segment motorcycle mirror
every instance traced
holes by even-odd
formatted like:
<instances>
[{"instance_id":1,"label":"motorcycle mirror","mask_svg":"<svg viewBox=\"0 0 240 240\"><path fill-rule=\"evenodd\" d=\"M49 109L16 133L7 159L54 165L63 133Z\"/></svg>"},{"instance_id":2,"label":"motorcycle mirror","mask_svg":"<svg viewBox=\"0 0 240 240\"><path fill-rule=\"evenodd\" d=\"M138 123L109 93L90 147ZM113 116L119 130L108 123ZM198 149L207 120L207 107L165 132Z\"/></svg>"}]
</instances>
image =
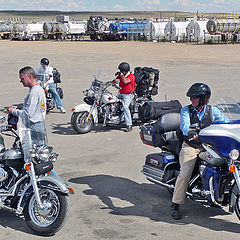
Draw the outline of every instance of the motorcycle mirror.
<instances>
[{"instance_id":1,"label":"motorcycle mirror","mask_svg":"<svg viewBox=\"0 0 240 240\"><path fill-rule=\"evenodd\" d=\"M4 123L6 120L6 119L4 116L0 116L0 123Z\"/></svg>"}]
</instances>

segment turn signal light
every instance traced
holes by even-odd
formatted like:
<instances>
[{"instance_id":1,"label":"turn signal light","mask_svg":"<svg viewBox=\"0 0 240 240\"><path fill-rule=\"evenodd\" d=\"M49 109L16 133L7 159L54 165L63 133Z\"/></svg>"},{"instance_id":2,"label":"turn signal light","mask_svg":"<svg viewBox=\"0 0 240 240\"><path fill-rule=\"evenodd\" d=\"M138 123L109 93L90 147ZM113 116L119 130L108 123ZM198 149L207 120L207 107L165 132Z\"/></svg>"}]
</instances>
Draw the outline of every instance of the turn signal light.
<instances>
[{"instance_id":1,"label":"turn signal light","mask_svg":"<svg viewBox=\"0 0 240 240\"><path fill-rule=\"evenodd\" d=\"M47 91L47 89L44 89L45 94Z\"/></svg>"},{"instance_id":2,"label":"turn signal light","mask_svg":"<svg viewBox=\"0 0 240 240\"><path fill-rule=\"evenodd\" d=\"M27 164L26 166L25 164L25 170L29 171L28 170L30 169L31 165L31 164Z\"/></svg>"},{"instance_id":3,"label":"turn signal light","mask_svg":"<svg viewBox=\"0 0 240 240\"><path fill-rule=\"evenodd\" d=\"M234 173L236 169L235 165L232 165L230 168L230 172L233 173Z\"/></svg>"},{"instance_id":4,"label":"turn signal light","mask_svg":"<svg viewBox=\"0 0 240 240\"><path fill-rule=\"evenodd\" d=\"M71 110L72 112L75 111L75 108L72 108Z\"/></svg>"},{"instance_id":5,"label":"turn signal light","mask_svg":"<svg viewBox=\"0 0 240 240\"><path fill-rule=\"evenodd\" d=\"M68 188L70 194L71 192L73 195L74 191L72 188L68 187L67 190Z\"/></svg>"}]
</instances>

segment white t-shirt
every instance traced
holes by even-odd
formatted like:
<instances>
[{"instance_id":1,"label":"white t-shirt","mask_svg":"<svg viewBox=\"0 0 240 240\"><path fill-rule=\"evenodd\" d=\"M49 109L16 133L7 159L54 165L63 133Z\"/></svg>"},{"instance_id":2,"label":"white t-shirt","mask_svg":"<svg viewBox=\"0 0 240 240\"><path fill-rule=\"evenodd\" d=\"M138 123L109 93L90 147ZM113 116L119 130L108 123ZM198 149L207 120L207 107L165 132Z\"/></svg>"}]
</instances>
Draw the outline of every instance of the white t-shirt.
<instances>
[{"instance_id":1,"label":"white t-shirt","mask_svg":"<svg viewBox=\"0 0 240 240\"><path fill-rule=\"evenodd\" d=\"M52 67L48 65L45 69L41 66L43 65L40 65L36 70L36 72L35 70L36 75L46 75L49 80L48 79L47 83L54 83L53 78L53 69Z\"/></svg>"}]
</instances>

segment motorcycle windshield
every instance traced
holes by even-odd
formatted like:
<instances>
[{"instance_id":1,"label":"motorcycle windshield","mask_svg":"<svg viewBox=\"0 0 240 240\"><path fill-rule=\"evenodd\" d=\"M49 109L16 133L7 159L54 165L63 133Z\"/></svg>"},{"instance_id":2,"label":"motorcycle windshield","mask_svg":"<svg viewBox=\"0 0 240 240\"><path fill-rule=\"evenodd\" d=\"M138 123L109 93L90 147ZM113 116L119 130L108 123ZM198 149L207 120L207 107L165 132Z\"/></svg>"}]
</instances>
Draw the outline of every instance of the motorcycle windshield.
<instances>
[{"instance_id":1,"label":"motorcycle windshield","mask_svg":"<svg viewBox=\"0 0 240 240\"><path fill-rule=\"evenodd\" d=\"M24 151L24 156L26 156L30 149L37 145L43 145L47 144L47 136L44 121L39 122L35 123L29 120L29 118L27 114L23 111L23 112L19 117L18 126L18 130L21 143L23 151ZM25 160L26 162L26 157Z\"/></svg>"},{"instance_id":2,"label":"motorcycle windshield","mask_svg":"<svg viewBox=\"0 0 240 240\"><path fill-rule=\"evenodd\" d=\"M235 102L237 101L231 98L221 98L217 100L215 104L213 104L213 106L218 108L222 114L223 113L228 119L228 121L217 121L213 123L218 123L218 124L222 123L235 124L240 124L240 108L239 103Z\"/></svg>"}]
</instances>

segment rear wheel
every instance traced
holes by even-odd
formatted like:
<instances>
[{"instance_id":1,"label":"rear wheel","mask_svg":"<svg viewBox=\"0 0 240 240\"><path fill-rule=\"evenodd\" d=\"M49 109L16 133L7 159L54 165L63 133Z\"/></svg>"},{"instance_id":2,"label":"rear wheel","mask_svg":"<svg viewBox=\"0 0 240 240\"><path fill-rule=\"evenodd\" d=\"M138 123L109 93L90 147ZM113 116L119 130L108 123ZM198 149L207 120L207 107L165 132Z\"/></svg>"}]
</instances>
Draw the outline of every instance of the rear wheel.
<instances>
[{"instance_id":1,"label":"rear wheel","mask_svg":"<svg viewBox=\"0 0 240 240\"><path fill-rule=\"evenodd\" d=\"M87 118L89 114L88 110L83 112L79 112L75 113L74 112L71 118L71 124L74 130L79 133L82 134L89 132L92 128L94 124L93 123L93 118L91 115L89 119L87 119Z\"/></svg>"}]
</instances>

